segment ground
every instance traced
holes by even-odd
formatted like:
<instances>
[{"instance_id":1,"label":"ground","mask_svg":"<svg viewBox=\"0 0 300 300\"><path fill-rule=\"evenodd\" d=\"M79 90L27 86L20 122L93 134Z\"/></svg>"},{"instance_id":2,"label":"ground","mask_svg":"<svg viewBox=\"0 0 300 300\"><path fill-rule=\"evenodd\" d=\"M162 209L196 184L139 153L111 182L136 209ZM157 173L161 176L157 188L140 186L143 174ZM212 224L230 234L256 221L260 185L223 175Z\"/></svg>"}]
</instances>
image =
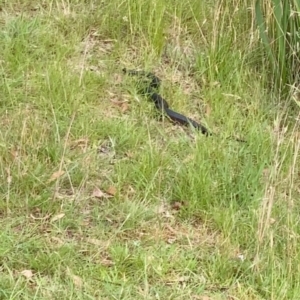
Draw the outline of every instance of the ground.
<instances>
[{"instance_id":1,"label":"ground","mask_svg":"<svg viewBox=\"0 0 300 300\"><path fill-rule=\"evenodd\" d=\"M247 6L240 0L233 4L202 1L100 1L15 1L0 1L0 65L1 111L0 154L1 188L0 299L297 299L300 292L299 269L298 170L297 166L299 145L296 112L288 109L292 104L278 97L270 88L267 66L263 61L253 15L253 5ZM122 74L122 67L152 71L162 79L161 93L175 110L204 123L215 135L208 137L159 118L152 103L138 93L139 80ZM231 140L231 136L246 139L246 144Z\"/></svg>"}]
</instances>

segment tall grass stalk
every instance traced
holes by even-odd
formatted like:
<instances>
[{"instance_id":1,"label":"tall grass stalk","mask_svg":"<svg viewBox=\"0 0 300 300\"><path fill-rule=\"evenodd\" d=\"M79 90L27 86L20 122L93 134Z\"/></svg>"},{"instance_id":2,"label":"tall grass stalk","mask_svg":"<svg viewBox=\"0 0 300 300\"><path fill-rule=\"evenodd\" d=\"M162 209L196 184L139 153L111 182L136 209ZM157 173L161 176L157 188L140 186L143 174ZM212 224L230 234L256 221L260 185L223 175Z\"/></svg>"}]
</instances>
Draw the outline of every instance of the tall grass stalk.
<instances>
[{"instance_id":1,"label":"tall grass stalk","mask_svg":"<svg viewBox=\"0 0 300 300\"><path fill-rule=\"evenodd\" d=\"M299 85L299 68L300 64L299 55L300 30L299 32L300 18L299 1L295 0L269 0L267 1L257 0L255 4L255 9L256 19L259 29L261 39L267 56L270 69L270 75L269 73L270 82L274 82L274 87L281 92L286 92L289 90L289 86Z\"/></svg>"}]
</instances>

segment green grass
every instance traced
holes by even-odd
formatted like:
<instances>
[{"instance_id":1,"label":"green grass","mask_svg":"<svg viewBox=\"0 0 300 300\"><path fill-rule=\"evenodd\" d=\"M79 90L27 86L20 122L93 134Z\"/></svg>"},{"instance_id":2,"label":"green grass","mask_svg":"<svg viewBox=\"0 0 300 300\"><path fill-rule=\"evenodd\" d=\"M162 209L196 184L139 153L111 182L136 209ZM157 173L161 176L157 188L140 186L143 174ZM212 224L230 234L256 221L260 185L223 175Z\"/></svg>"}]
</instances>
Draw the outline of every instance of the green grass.
<instances>
[{"instance_id":1,"label":"green grass","mask_svg":"<svg viewBox=\"0 0 300 300\"><path fill-rule=\"evenodd\" d=\"M259 54L261 50L251 12L243 1L236 1L235 5L224 2L159 0L149 1L43 1L0 1L0 89L1 93L0 170L0 299L298 299L300 291L299 212L298 166L299 138L296 119L280 103L276 94L268 90L268 74ZM154 71L162 80L162 93L174 109L205 123L216 135L208 138L194 132L158 119L153 105L137 93L138 79L122 75L122 67ZM244 138L248 143L240 143L230 140L229 136Z\"/></svg>"},{"instance_id":2,"label":"green grass","mask_svg":"<svg viewBox=\"0 0 300 300\"><path fill-rule=\"evenodd\" d=\"M296 93L299 80L298 76L299 64L299 58L297 54L298 50L299 38L298 30L300 21L298 13L300 4L299 1L290 0L286 1L276 0L270 0L266 1L256 0L255 7L255 18L257 22L262 43L264 46L264 50L267 55L267 60L268 68L272 69L269 73L270 82L269 84L283 94L286 93Z\"/></svg>"}]
</instances>

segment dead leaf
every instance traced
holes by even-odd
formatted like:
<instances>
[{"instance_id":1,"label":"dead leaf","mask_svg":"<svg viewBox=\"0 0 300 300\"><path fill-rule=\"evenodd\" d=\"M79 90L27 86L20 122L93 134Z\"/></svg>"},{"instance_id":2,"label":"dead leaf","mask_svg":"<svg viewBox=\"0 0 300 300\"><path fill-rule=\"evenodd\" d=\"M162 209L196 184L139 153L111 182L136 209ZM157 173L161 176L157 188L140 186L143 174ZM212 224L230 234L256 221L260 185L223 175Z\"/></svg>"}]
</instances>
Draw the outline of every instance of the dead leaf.
<instances>
[{"instance_id":1,"label":"dead leaf","mask_svg":"<svg viewBox=\"0 0 300 300\"><path fill-rule=\"evenodd\" d=\"M126 157L130 158L134 158L134 153L130 152L127 152L125 153Z\"/></svg>"},{"instance_id":2,"label":"dead leaf","mask_svg":"<svg viewBox=\"0 0 300 300\"><path fill-rule=\"evenodd\" d=\"M113 147L111 143L112 142L106 141L105 141L99 146L98 151L99 153L107 155L108 154L112 154L113 152Z\"/></svg>"},{"instance_id":3,"label":"dead leaf","mask_svg":"<svg viewBox=\"0 0 300 300\"><path fill-rule=\"evenodd\" d=\"M128 110L129 110L129 106L128 103L124 103L121 108L121 112L124 113Z\"/></svg>"},{"instance_id":4,"label":"dead leaf","mask_svg":"<svg viewBox=\"0 0 300 300\"><path fill-rule=\"evenodd\" d=\"M186 156L186 158L181 162L184 164L189 164L187 163L191 162L195 160L195 156L190 154Z\"/></svg>"},{"instance_id":5,"label":"dead leaf","mask_svg":"<svg viewBox=\"0 0 300 300\"><path fill-rule=\"evenodd\" d=\"M95 239L91 238L87 238L86 242L87 240L87 242L95 245L100 246L102 245L102 241Z\"/></svg>"},{"instance_id":6,"label":"dead leaf","mask_svg":"<svg viewBox=\"0 0 300 300\"><path fill-rule=\"evenodd\" d=\"M24 270L20 272L21 274L22 275L28 279L31 279L33 276L33 274L32 270Z\"/></svg>"},{"instance_id":7,"label":"dead leaf","mask_svg":"<svg viewBox=\"0 0 300 300\"><path fill-rule=\"evenodd\" d=\"M212 111L211 107L208 105L206 105L205 110L205 114L206 116L210 116Z\"/></svg>"},{"instance_id":8,"label":"dead leaf","mask_svg":"<svg viewBox=\"0 0 300 300\"><path fill-rule=\"evenodd\" d=\"M14 160L19 158L19 151L14 149L15 150L11 150L10 153L12 156Z\"/></svg>"},{"instance_id":9,"label":"dead leaf","mask_svg":"<svg viewBox=\"0 0 300 300\"><path fill-rule=\"evenodd\" d=\"M123 78L120 73L116 73L113 75L114 83L115 84L120 84L123 80Z\"/></svg>"},{"instance_id":10,"label":"dead leaf","mask_svg":"<svg viewBox=\"0 0 300 300\"><path fill-rule=\"evenodd\" d=\"M174 218L174 217L168 210L164 213L164 217L167 218Z\"/></svg>"},{"instance_id":11,"label":"dead leaf","mask_svg":"<svg viewBox=\"0 0 300 300\"><path fill-rule=\"evenodd\" d=\"M35 220L45 220L49 218L50 216L51 215L47 214L43 217L36 217L32 214L30 214L30 217Z\"/></svg>"},{"instance_id":12,"label":"dead leaf","mask_svg":"<svg viewBox=\"0 0 300 300\"><path fill-rule=\"evenodd\" d=\"M167 207L166 207L165 203L161 203L158 207L157 209L157 213L159 214L163 214L167 211Z\"/></svg>"},{"instance_id":13,"label":"dead leaf","mask_svg":"<svg viewBox=\"0 0 300 300\"><path fill-rule=\"evenodd\" d=\"M11 171L10 173L10 168L5 168L5 170L7 174L7 183L10 184L11 184L12 180Z\"/></svg>"},{"instance_id":14,"label":"dead leaf","mask_svg":"<svg viewBox=\"0 0 300 300\"><path fill-rule=\"evenodd\" d=\"M176 239L174 238L169 238L167 241L167 243L171 245L175 243L173 242L176 242Z\"/></svg>"},{"instance_id":15,"label":"dead leaf","mask_svg":"<svg viewBox=\"0 0 300 300\"><path fill-rule=\"evenodd\" d=\"M97 187L95 188L94 189L92 193L92 197L101 199L104 198L109 198L113 197L113 196L106 193L102 191Z\"/></svg>"},{"instance_id":16,"label":"dead leaf","mask_svg":"<svg viewBox=\"0 0 300 300\"><path fill-rule=\"evenodd\" d=\"M246 257L245 259L245 255L241 254L238 254L236 258L241 261L243 261L241 262L245 261Z\"/></svg>"},{"instance_id":17,"label":"dead leaf","mask_svg":"<svg viewBox=\"0 0 300 300\"><path fill-rule=\"evenodd\" d=\"M174 210L178 211L185 206L185 202L183 201L176 201L172 203L171 208Z\"/></svg>"},{"instance_id":18,"label":"dead leaf","mask_svg":"<svg viewBox=\"0 0 300 300\"><path fill-rule=\"evenodd\" d=\"M121 107L123 106L123 104L127 103L127 100L119 101L120 100L110 99L110 103L111 102L115 105ZM115 95L111 93L109 93L112 95Z\"/></svg>"},{"instance_id":19,"label":"dead leaf","mask_svg":"<svg viewBox=\"0 0 300 300\"><path fill-rule=\"evenodd\" d=\"M180 276L177 278L172 278L167 280L167 283L168 285L176 283L183 283L189 280L189 277L187 276Z\"/></svg>"},{"instance_id":20,"label":"dead leaf","mask_svg":"<svg viewBox=\"0 0 300 300\"><path fill-rule=\"evenodd\" d=\"M91 244L98 246L105 247L103 248L108 248L108 247L110 243L107 241L103 241L96 239L91 238L87 238L86 241Z\"/></svg>"},{"instance_id":21,"label":"dead leaf","mask_svg":"<svg viewBox=\"0 0 300 300\"><path fill-rule=\"evenodd\" d=\"M213 81L215 82L211 82L210 85L212 87L216 87L217 88L221 87L221 83L217 81Z\"/></svg>"},{"instance_id":22,"label":"dead leaf","mask_svg":"<svg viewBox=\"0 0 300 300\"><path fill-rule=\"evenodd\" d=\"M134 195L136 191L134 189L130 184L127 189L127 195L130 196L130 195Z\"/></svg>"},{"instance_id":23,"label":"dead leaf","mask_svg":"<svg viewBox=\"0 0 300 300\"><path fill-rule=\"evenodd\" d=\"M63 218L65 215L66 214L62 213L57 215L56 215L53 217L52 217L50 222L54 222Z\"/></svg>"},{"instance_id":24,"label":"dead leaf","mask_svg":"<svg viewBox=\"0 0 300 300\"><path fill-rule=\"evenodd\" d=\"M64 246L64 244L63 240L59 239L61 238L55 237L54 236L50 238L51 240L51 244L55 246L56 247L61 247L63 244Z\"/></svg>"},{"instance_id":25,"label":"dead leaf","mask_svg":"<svg viewBox=\"0 0 300 300\"><path fill-rule=\"evenodd\" d=\"M157 208L157 212L160 216L161 215L166 218L174 218L174 217L170 212L168 209L167 205L166 204L162 202Z\"/></svg>"},{"instance_id":26,"label":"dead leaf","mask_svg":"<svg viewBox=\"0 0 300 300\"><path fill-rule=\"evenodd\" d=\"M57 171L53 173L48 181L48 183L52 182L59 178L60 177L65 174L65 171L61 170L60 170L58 171Z\"/></svg>"},{"instance_id":27,"label":"dead leaf","mask_svg":"<svg viewBox=\"0 0 300 300\"><path fill-rule=\"evenodd\" d=\"M111 259L107 258L106 258L102 260L101 259L101 263L104 267L105 266L109 267L114 265L114 263Z\"/></svg>"},{"instance_id":28,"label":"dead leaf","mask_svg":"<svg viewBox=\"0 0 300 300\"><path fill-rule=\"evenodd\" d=\"M212 298L208 296L205 295L201 296L195 295L191 297L193 298L191 299L200 300L212 300Z\"/></svg>"},{"instance_id":29,"label":"dead leaf","mask_svg":"<svg viewBox=\"0 0 300 300\"><path fill-rule=\"evenodd\" d=\"M83 284L83 282L82 278L76 275L72 275L71 277L75 286L81 288Z\"/></svg>"},{"instance_id":30,"label":"dead leaf","mask_svg":"<svg viewBox=\"0 0 300 300\"><path fill-rule=\"evenodd\" d=\"M94 187L94 189L91 196L97 198L103 198L107 195L105 193L100 190L100 189L96 187L95 189Z\"/></svg>"},{"instance_id":31,"label":"dead leaf","mask_svg":"<svg viewBox=\"0 0 300 300\"><path fill-rule=\"evenodd\" d=\"M241 100L242 98L240 96L232 94L223 93L221 94L227 97L236 98L234 99Z\"/></svg>"},{"instance_id":32,"label":"dead leaf","mask_svg":"<svg viewBox=\"0 0 300 300\"><path fill-rule=\"evenodd\" d=\"M81 288L83 286L83 282L82 278L78 276L73 274L69 268L67 268L66 272L67 274L72 280L75 286Z\"/></svg>"},{"instance_id":33,"label":"dead leaf","mask_svg":"<svg viewBox=\"0 0 300 300\"><path fill-rule=\"evenodd\" d=\"M107 190L106 193L112 196L115 196L117 192L117 190L114 186L110 186Z\"/></svg>"},{"instance_id":34,"label":"dead leaf","mask_svg":"<svg viewBox=\"0 0 300 300\"><path fill-rule=\"evenodd\" d=\"M264 170L263 168L262 175L262 181L264 182L268 182L269 178L270 178L271 170L269 168L265 168Z\"/></svg>"},{"instance_id":35,"label":"dead leaf","mask_svg":"<svg viewBox=\"0 0 300 300\"><path fill-rule=\"evenodd\" d=\"M114 99L110 99L111 102L115 105L119 107L120 107L122 113L126 112L129 108L128 101L126 100L122 101Z\"/></svg>"},{"instance_id":36,"label":"dead leaf","mask_svg":"<svg viewBox=\"0 0 300 300\"><path fill-rule=\"evenodd\" d=\"M85 149L87 146L89 142L89 139L87 138L80 138L82 139L78 139L74 141L71 143L71 147L70 147L72 150L76 148Z\"/></svg>"}]
</instances>

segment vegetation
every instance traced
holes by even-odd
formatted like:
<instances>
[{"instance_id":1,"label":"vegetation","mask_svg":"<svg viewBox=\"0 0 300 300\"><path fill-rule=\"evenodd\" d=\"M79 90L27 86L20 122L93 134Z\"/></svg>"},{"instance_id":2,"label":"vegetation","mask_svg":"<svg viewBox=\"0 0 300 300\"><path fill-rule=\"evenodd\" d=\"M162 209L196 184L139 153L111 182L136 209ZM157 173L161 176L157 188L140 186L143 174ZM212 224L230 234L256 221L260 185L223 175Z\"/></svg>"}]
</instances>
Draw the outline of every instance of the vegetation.
<instances>
[{"instance_id":1,"label":"vegetation","mask_svg":"<svg viewBox=\"0 0 300 300\"><path fill-rule=\"evenodd\" d=\"M286 39L277 36L278 47L270 48L264 38L261 45L256 20L262 20L255 4L248 1L144 0L132 1L61 0L57 1L1 0L0 5L0 79L1 98L0 165L1 178L0 229L0 299L298 299L300 294L299 209L298 168L299 136L295 114L288 111L290 99L270 88L270 67L279 65L280 85L292 69L286 60L287 52L281 41ZM162 94L174 109L206 124L215 134L209 138L156 117L153 105L138 93L136 78L123 76L122 67L154 71L162 80ZM228 139L229 135L244 138L248 143L241 143ZM276 59L267 61L264 55L266 48L271 58L277 53ZM281 29L277 26L274 37Z\"/></svg>"},{"instance_id":2,"label":"vegetation","mask_svg":"<svg viewBox=\"0 0 300 300\"><path fill-rule=\"evenodd\" d=\"M296 90L298 93L299 75L299 58L298 54L300 37L299 32L300 19L299 17L300 5L299 1L293 0L288 1L276 0L271 0L265 1L257 0L255 8L256 18L259 28L263 44L268 57L269 66L272 72L270 77L271 81L279 91L284 92L291 91L290 87L293 86L292 92Z\"/></svg>"}]
</instances>

